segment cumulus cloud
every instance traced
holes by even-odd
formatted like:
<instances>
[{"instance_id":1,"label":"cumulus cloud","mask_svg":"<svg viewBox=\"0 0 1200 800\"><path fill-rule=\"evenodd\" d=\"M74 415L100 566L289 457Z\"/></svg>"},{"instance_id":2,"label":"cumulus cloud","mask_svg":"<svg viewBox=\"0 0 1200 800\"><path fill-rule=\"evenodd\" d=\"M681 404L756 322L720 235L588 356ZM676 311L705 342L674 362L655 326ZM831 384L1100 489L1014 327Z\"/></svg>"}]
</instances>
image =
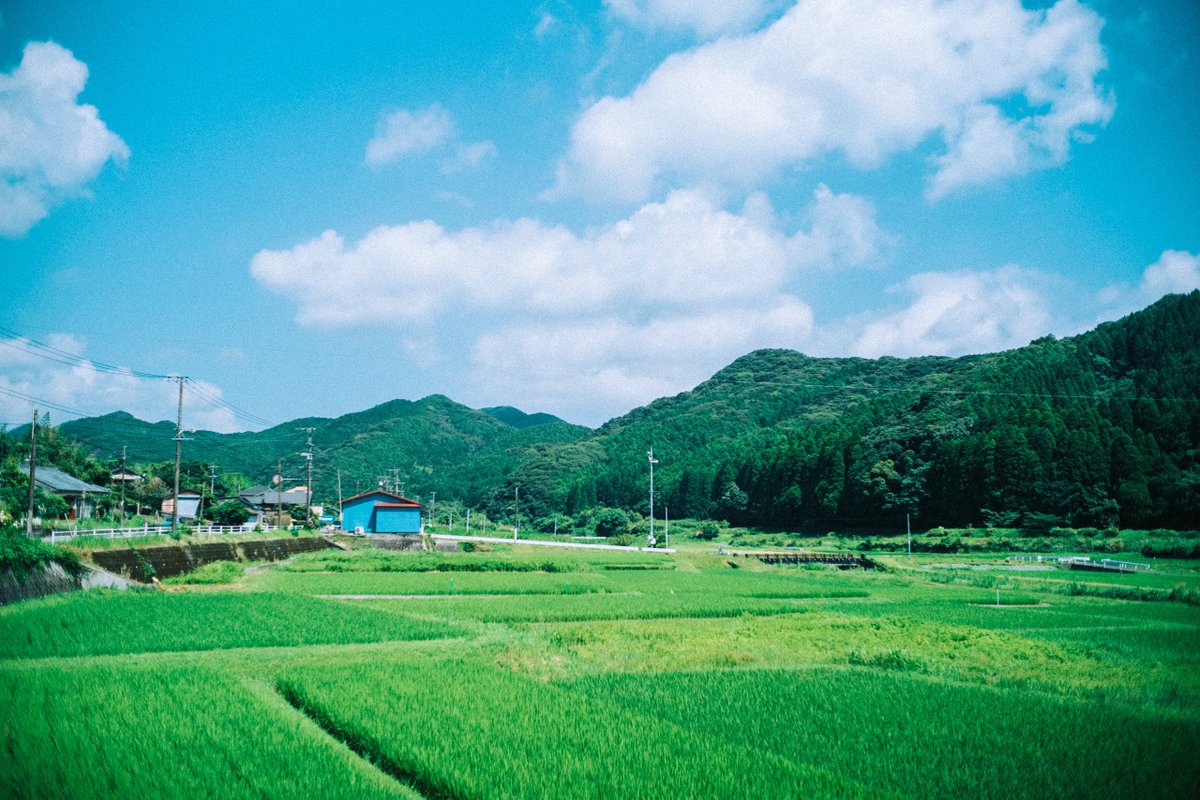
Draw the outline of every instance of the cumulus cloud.
<instances>
[{"instance_id":1,"label":"cumulus cloud","mask_svg":"<svg viewBox=\"0 0 1200 800\"><path fill-rule=\"evenodd\" d=\"M534 397L544 406L569 410L593 407L599 397L607 408L627 409L691 387L709 377L714 368L759 347L800 345L812 333L813 311L798 299L784 295L765 303L716 306L695 314L673 312L645 321L635 321L608 314L573 322L516 324L488 332L479 338L470 354L473 366L486 377L493 396Z\"/></svg>"},{"instance_id":2,"label":"cumulus cloud","mask_svg":"<svg viewBox=\"0 0 1200 800\"><path fill-rule=\"evenodd\" d=\"M374 137L367 144L364 160L367 164L378 166L392 163L406 156L414 156L451 148L454 154L443 162L443 171L449 173L475 167L496 154L495 145L489 141L469 143L461 140L456 124L451 114L436 102L427 108L413 111L402 109L393 111L382 118L377 126Z\"/></svg>"},{"instance_id":3,"label":"cumulus cloud","mask_svg":"<svg viewBox=\"0 0 1200 800\"><path fill-rule=\"evenodd\" d=\"M72 334L52 332L42 340L52 349L56 360L45 359L46 350L23 338L0 338L0 420L19 423L27 420L35 406L44 413L48 410L54 422L59 423L82 416L95 416L122 410L147 421L174 420L177 409L177 385L166 380L141 377L128 368L99 365L86 357L86 340ZM185 426L190 428L227 432L245 429L230 410L203 397L223 398L220 386L203 381L191 381L196 391L185 392L184 412Z\"/></svg>"},{"instance_id":4,"label":"cumulus cloud","mask_svg":"<svg viewBox=\"0 0 1200 800\"><path fill-rule=\"evenodd\" d=\"M572 127L570 148L558 165L556 185L547 195L598 195L627 200L643 200L666 181L750 184L785 168L801 168L820 157L837 152L859 168L872 168L889 156L933 142L938 150L926 191L931 199L1010 175L1060 164L1069 156L1070 143L1110 118L1115 104L1097 79L1107 62L1098 37L1103 20L1075 0L1061 0L1047 10L1025 10L1017 0L861 0L852 4L834 0L802 0L763 30L710 42L669 57L626 97L604 97L585 110ZM645 14L658 5L628 1L613 6Z\"/></svg>"},{"instance_id":5,"label":"cumulus cloud","mask_svg":"<svg viewBox=\"0 0 1200 800\"><path fill-rule=\"evenodd\" d=\"M1187 293L1200 287L1200 255L1176 250L1167 250L1162 253L1159 259L1144 270L1141 278L1137 285L1117 284L1107 287L1100 293L1099 300L1106 307L1098 321L1105 321L1115 319L1151 304L1167 294L1176 293Z\"/></svg>"},{"instance_id":6,"label":"cumulus cloud","mask_svg":"<svg viewBox=\"0 0 1200 800\"><path fill-rule=\"evenodd\" d=\"M881 356L954 355L997 351L1022 346L1063 324L1051 314L1046 288L1051 278L1036 271L1011 265L990 271L927 272L912 276L891 292L912 297L910 303L902 309L846 321L843 327L854 333L850 351L854 355L873 358Z\"/></svg>"},{"instance_id":7,"label":"cumulus cloud","mask_svg":"<svg viewBox=\"0 0 1200 800\"><path fill-rule=\"evenodd\" d=\"M449 112L436 103L427 108L416 111L402 109L394 111L382 118L377 126L375 134L366 147L365 160L368 164L379 165L393 162L404 156L421 154L434 150L457 134L455 123Z\"/></svg>"},{"instance_id":8,"label":"cumulus cloud","mask_svg":"<svg viewBox=\"0 0 1200 800\"><path fill-rule=\"evenodd\" d=\"M103 123L95 106L77 102L88 78L88 67L55 42L31 42L25 46L20 64L11 72L0 76L0 236L19 237L48 215L54 205L81 194L109 160L124 164L130 154L127 145Z\"/></svg>"},{"instance_id":9,"label":"cumulus cloud","mask_svg":"<svg viewBox=\"0 0 1200 800\"><path fill-rule=\"evenodd\" d=\"M464 347L479 379L492 386L491 398L518 395L567 412L645 402L668 390L678 391L706 377L713 366L761 346L799 346L812 329L812 311L790 291L793 281L804 274L872 265L886 236L876 226L874 206L859 196L835 193L823 184L815 190L801 230L783 231L766 197L755 194L739 210L727 210L699 190L675 190L663 202L648 203L618 221L579 232L528 218L451 231L429 220L377 228L353 243L332 231L287 250L263 250L252 259L251 272L261 284L295 301L300 323L327 326L390 324L410 335L437 331L455 346Z\"/></svg>"},{"instance_id":10,"label":"cumulus cloud","mask_svg":"<svg viewBox=\"0 0 1200 800\"><path fill-rule=\"evenodd\" d=\"M873 205L861 197L834 193L823 185L817 188L809 213L811 228L790 233L780 230L766 197L754 195L737 214L720 208L710 197L696 190L676 190L662 202L645 204L623 220L578 233L528 217L450 232L431 220L379 227L352 245L334 230L284 251L263 250L252 259L251 272L260 283L296 301L301 323L327 325L390 323L402 325L420 323L449 308L512 309L555 315L599 313L615 304L633 304L640 310L675 307L702 308L718 303L745 302L771 296L802 269L855 266L871 261L883 236L876 224Z\"/></svg>"},{"instance_id":11,"label":"cumulus cloud","mask_svg":"<svg viewBox=\"0 0 1200 800\"><path fill-rule=\"evenodd\" d=\"M650 31L658 29L691 31L704 38L725 34L744 32L760 22L777 3L760 0L603 0L611 15L632 25Z\"/></svg>"}]
</instances>

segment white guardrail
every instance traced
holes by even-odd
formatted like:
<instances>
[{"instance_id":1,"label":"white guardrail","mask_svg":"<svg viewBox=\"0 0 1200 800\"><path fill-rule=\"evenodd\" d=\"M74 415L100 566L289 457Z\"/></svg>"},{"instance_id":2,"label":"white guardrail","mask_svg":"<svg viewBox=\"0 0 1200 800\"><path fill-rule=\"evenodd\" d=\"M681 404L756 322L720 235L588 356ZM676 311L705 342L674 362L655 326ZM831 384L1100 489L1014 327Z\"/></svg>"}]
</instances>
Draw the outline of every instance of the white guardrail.
<instances>
[{"instance_id":1,"label":"white guardrail","mask_svg":"<svg viewBox=\"0 0 1200 800\"><path fill-rule=\"evenodd\" d=\"M163 525L120 528L77 529L61 531L52 530L42 538L52 543L87 537L107 538L112 539L171 534L171 525ZM277 526L248 523L248 524L229 526L179 526L187 528L191 535L230 535L273 531L283 529L291 529Z\"/></svg>"}]
</instances>

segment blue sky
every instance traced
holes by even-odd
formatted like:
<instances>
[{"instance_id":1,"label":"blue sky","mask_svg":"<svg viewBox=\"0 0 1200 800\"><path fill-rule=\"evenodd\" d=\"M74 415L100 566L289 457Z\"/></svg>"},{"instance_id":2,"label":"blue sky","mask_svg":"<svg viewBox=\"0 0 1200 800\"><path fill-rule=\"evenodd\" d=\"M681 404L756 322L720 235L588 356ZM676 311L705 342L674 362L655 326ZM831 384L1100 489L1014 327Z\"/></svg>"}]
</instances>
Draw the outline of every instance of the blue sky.
<instances>
[{"instance_id":1,"label":"blue sky","mask_svg":"<svg viewBox=\"0 0 1200 800\"><path fill-rule=\"evenodd\" d=\"M599 2L355 3L330 11L293 3L95 4L14 1L0 13L0 422L21 423L36 404L57 420L124 409L150 421L174 417L173 384L146 374L187 374L194 382L185 410L187 426L233 431L310 415L335 416L391 399L442 393L474 407L508 404L593 426L657 397L688 389L755 347L788 347L819 356L954 355L1018 347L1044 334L1071 335L1200 284L1200 12L1191 0L1025 3L1012 0L917 2L606 0Z\"/></svg>"}]
</instances>

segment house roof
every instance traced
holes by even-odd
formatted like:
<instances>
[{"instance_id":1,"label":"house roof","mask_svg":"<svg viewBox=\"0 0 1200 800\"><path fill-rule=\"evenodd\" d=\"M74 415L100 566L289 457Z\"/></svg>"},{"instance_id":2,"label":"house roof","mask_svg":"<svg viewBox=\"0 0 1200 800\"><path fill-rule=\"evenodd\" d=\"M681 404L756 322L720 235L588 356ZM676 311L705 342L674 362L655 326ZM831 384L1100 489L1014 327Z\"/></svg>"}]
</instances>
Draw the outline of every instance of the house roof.
<instances>
[{"instance_id":1,"label":"house roof","mask_svg":"<svg viewBox=\"0 0 1200 800\"><path fill-rule=\"evenodd\" d=\"M380 502L375 504L375 508L420 508L420 505L412 501L406 502Z\"/></svg>"},{"instance_id":2,"label":"house roof","mask_svg":"<svg viewBox=\"0 0 1200 800\"><path fill-rule=\"evenodd\" d=\"M253 495L249 495L245 492L239 494L240 499L252 507L273 507L277 505L304 505L309 498L306 488L287 490L281 493L273 490L269 490Z\"/></svg>"},{"instance_id":3,"label":"house roof","mask_svg":"<svg viewBox=\"0 0 1200 800\"><path fill-rule=\"evenodd\" d=\"M109 493L108 489L81 480L53 467L38 465L35 471L35 482L47 490L62 494L76 494L89 493L94 494ZM21 472L29 474L29 463L24 463L19 466Z\"/></svg>"},{"instance_id":4,"label":"house roof","mask_svg":"<svg viewBox=\"0 0 1200 800\"><path fill-rule=\"evenodd\" d=\"M420 507L420 504L408 498L389 492L379 489L374 489L346 499L342 501L343 506L349 503L374 496L379 496L391 499L402 505Z\"/></svg>"}]
</instances>

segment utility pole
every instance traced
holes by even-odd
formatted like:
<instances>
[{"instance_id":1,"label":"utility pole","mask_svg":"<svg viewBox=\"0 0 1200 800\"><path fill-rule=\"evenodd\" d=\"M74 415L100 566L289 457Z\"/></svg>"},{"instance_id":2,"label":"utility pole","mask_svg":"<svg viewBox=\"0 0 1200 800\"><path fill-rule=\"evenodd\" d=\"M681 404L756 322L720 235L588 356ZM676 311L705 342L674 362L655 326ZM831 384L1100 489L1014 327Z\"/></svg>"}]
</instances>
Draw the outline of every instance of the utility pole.
<instances>
[{"instance_id":1,"label":"utility pole","mask_svg":"<svg viewBox=\"0 0 1200 800\"><path fill-rule=\"evenodd\" d=\"M281 493L283 479L282 476L282 459L277 461L277 472L274 478L277 499L276 506L276 526L280 527L282 518L281 503Z\"/></svg>"},{"instance_id":2,"label":"utility pole","mask_svg":"<svg viewBox=\"0 0 1200 800\"><path fill-rule=\"evenodd\" d=\"M123 446L121 469L121 494L120 523L122 528L124 528L126 519L125 510L127 475L126 467L127 459L127 446Z\"/></svg>"},{"instance_id":3,"label":"utility pole","mask_svg":"<svg viewBox=\"0 0 1200 800\"><path fill-rule=\"evenodd\" d=\"M656 542L654 534L654 522L653 507L654 491L653 474L654 464L658 463L653 454L652 446L647 452L649 464L649 520L650 520L648 541L650 547L654 547Z\"/></svg>"},{"instance_id":4,"label":"utility pole","mask_svg":"<svg viewBox=\"0 0 1200 800\"><path fill-rule=\"evenodd\" d=\"M514 529L513 540L517 542L519 529L519 486L514 486Z\"/></svg>"},{"instance_id":5,"label":"utility pole","mask_svg":"<svg viewBox=\"0 0 1200 800\"><path fill-rule=\"evenodd\" d=\"M338 506L339 512L339 525L342 511L342 505L343 501L341 477L341 472L338 468L337 473Z\"/></svg>"},{"instance_id":6,"label":"utility pole","mask_svg":"<svg viewBox=\"0 0 1200 800\"><path fill-rule=\"evenodd\" d=\"M175 439L176 447L174 478L172 519L171 531L173 536L177 533L179 514L179 497L180 483L181 449L183 438L182 416L183 412L183 388L187 378L182 375L171 379L178 382L178 400L177 427Z\"/></svg>"},{"instance_id":7,"label":"utility pole","mask_svg":"<svg viewBox=\"0 0 1200 800\"><path fill-rule=\"evenodd\" d=\"M911 513L906 513L907 547L909 556L913 555L912 554L911 529Z\"/></svg>"},{"instance_id":8,"label":"utility pole","mask_svg":"<svg viewBox=\"0 0 1200 800\"><path fill-rule=\"evenodd\" d=\"M429 518L431 526L436 524L435 514L436 506L436 491L431 492L430 509L430 513Z\"/></svg>"},{"instance_id":9,"label":"utility pole","mask_svg":"<svg viewBox=\"0 0 1200 800\"><path fill-rule=\"evenodd\" d=\"M469 507L466 511L466 530L465 535L470 536L471 509Z\"/></svg>"},{"instance_id":10,"label":"utility pole","mask_svg":"<svg viewBox=\"0 0 1200 800\"><path fill-rule=\"evenodd\" d=\"M217 465L213 464L208 465L210 481L210 499L211 497L213 506L215 509L215 481ZM202 517L203 503L203 496L202 498L197 513L197 518Z\"/></svg>"},{"instance_id":11,"label":"utility pole","mask_svg":"<svg viewBox=\"0 0 1200 800\"><path fill-rule=\"evenodd\" d=\"M306 431L307 435L307 442L306 451L302 454L306 459L307 464L306 487L305 522L306 526L311 514L312 484L313 452L313 440L312 438L315 428L311 427L301 429Z\"/></svg>"},{"instance_id":12,"label":"utility pole","mask_svg":"<svg viewBox=\"0 0 1200 800\"><path fill-rule=\"evenodd\" d=\"M669 548L669 507L664 504L664 547Z\"/></svg>"},{"instance_id":13,"label":"utility pole","mask_svg":"<svg viewBox=\"0 0 1200 800\"><path fill-rule=\"evenodd\" d=\"M33 537L33 518L35 507L35 490L37 428L38 412L35 407L32 414L31 437L31 446L29 468L28 504L26 520L26 536Z\"/></svg>"}]
</instances>

